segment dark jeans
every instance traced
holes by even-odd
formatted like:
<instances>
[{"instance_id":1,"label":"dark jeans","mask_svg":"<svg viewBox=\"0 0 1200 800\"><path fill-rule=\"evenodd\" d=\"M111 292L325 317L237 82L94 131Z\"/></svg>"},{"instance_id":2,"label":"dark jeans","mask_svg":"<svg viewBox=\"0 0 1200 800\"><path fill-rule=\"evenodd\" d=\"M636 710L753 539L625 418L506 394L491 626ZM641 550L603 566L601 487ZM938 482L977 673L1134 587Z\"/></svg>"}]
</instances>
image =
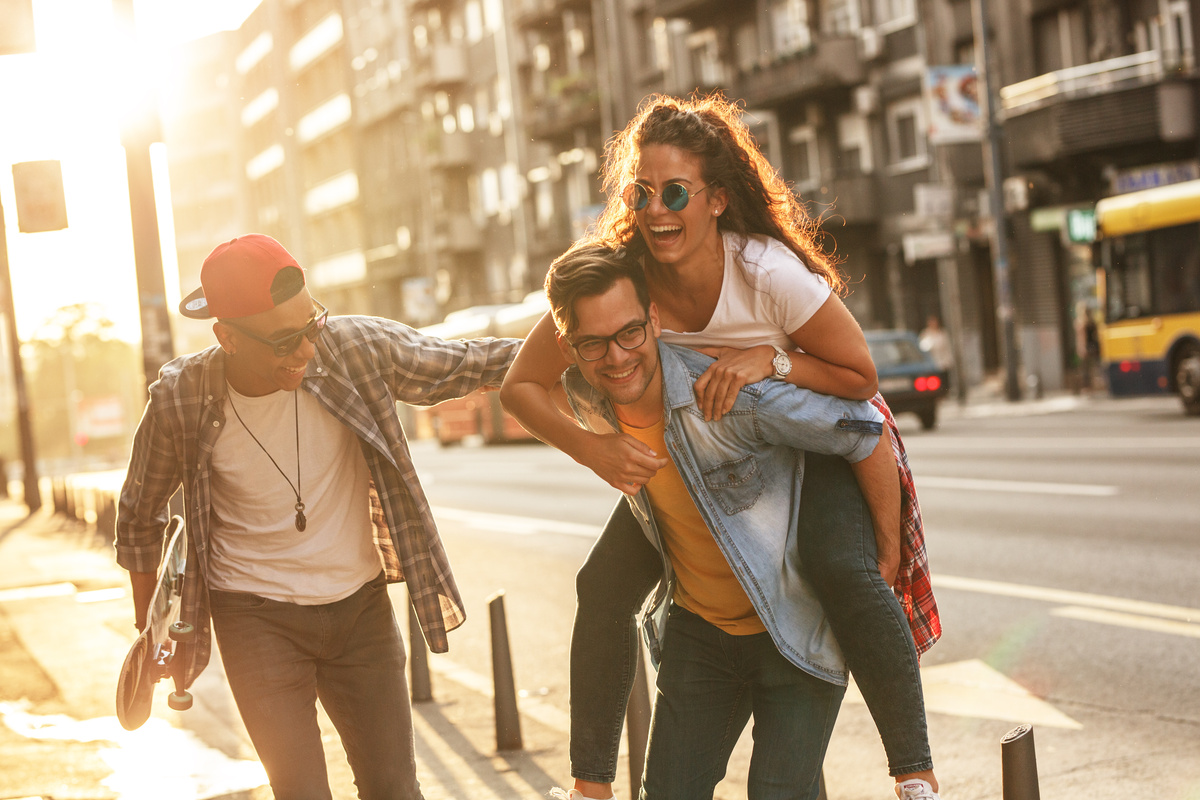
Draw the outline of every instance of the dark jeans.
<instances>
[{"instance_id":1,"label":"dark jeans","mask_svg":"<svg viewBox=\"0 0 1200 800\"><path fill-rule=\"evenodd\" d=\"M337 729L355 777L359 797L368 800L419 800L422 796L416 777L412 722L405 672L406 656L382 574L349 597L326 605L305 606L275 601L244 593L211 591L213 623L229 683L244 722L278 800L328 800L331 796L316 708L318 698Z\"/></svg>"},{"instance_id":2,"label":"dark jeans","mask_svg":"<svg viewBox=\"0 0 1200 800\"><path fill-rule=\"evenodd\" d=\"M917 656L908 624L897 600L878 573L873 527L853 473L843 458L807 453L798 534L802 563L820 599L851 670L883 740L892 776L932 769ZM615 779L619 741L633 676L637 643L633 618L662 574L660 557L644 536L625 500L620 501L577 576L577 608L571 645L571 761L573 778L608 783Z\"/></svg>"},{"instance_id":3,"label":"dark jeans","mask_svg":"<svg viewBox=\"0 0 1200 800\"><path fill-rule=\"evenodd\" d=\"M668 632L660 666L641 800L711 800L716 784L724 777L729 756L749 718L754 715L753 744L747 787L748 800L815 800L818 796L821 767L845 689L807 674L782 656L767 632L739 637L725 632L692 613L673 605L667 624Z\"/></svg>"}]
</instances>

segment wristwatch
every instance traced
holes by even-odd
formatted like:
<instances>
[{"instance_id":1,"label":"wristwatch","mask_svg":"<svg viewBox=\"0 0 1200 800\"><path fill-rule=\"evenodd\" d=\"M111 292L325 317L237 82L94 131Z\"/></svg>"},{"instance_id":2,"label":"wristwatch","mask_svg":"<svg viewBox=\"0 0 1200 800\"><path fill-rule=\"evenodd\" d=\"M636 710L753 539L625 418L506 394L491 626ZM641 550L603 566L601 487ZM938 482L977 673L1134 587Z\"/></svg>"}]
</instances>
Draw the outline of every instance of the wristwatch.
<instances>
[{"instance_id":1,"label":"wristwatch","mask_svg":"<svg viewBox=\"0 0 1200 800\"><path fill-rule=\"evenodd\" d=\"M776 355L773 357L772 362L774 369L774 373L771 377L777 380L786 380L792 369L793 365L788 353L780 347L772 344L772 348L776 351Z\"/></svg>"}]
</instances>

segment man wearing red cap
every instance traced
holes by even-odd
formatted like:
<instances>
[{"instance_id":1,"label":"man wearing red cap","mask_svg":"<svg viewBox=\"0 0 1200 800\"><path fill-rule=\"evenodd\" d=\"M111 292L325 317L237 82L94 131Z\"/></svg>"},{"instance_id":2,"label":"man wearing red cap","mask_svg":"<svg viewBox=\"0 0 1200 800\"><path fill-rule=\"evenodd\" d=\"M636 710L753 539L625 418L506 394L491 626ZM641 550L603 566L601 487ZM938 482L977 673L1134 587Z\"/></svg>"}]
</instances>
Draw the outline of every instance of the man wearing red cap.
<instances>
[{"instance_id":1,"label":"man wearing red cap","mask_svg":"<svg viewBox=\"0 0 1200 800\"><path fill-rule=\"evenodd\" d=\"M179 306L184 316L211 320L218 345L164 365L135 437L117 521L116 558L131 574L137 627L143 628L162 550L170 497L182 485L189 542L182 619L195 625L196 639L179 645L188 686L207 665L211 654L210 618L234 698L278 799L330 797L315 702L318 698L340 732L361 798L420 798L404 669L405 652L386 589L386 583L405 580L430 649L446 652L447 632L465 621L463 606L396 413L395 402L430 405L500 383L521 341L509 339L448 341L427 337L396 321L356 316L328 318L326 309L308 294L303 270L277 240L254 233L217 246L202 265L201 287Z\"/></svg>"}]
</instances>

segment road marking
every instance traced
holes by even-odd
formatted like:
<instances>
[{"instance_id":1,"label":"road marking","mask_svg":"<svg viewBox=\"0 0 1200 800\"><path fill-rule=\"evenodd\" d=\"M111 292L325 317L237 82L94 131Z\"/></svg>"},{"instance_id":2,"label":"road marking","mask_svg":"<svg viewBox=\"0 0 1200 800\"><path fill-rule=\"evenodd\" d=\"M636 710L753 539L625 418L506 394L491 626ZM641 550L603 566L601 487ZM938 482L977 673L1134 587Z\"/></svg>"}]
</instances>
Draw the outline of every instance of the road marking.
<instances>
[{"instance_id":1,"label":"road marking","mask_svg":"<svg viewBox=\"0 0 1200 800\"><path fill-rule=\"evenodd\" d=\"M1066 618L1168 634L1200 639L1200 625L1177 621L1076 606L1070 606L1051 610L1052 615Z\"/></svg>"},{"instance_id":2,"label":"road marking","mask_svg":"<svg viewBox=\"0 0 1200 800\"><path fill-rule=\"evenodd\" d=\"M1200 621L1200 609L1141 601L1095 594L986 580L945 575L935 575L932 582L936 590L944 588L1036 600L1069 606L1078 606L1190 622Z\"/></svg>"},{"instance_id":3,"label":"road marking","mask_svg":"<svg viewBox=\"0 0 1200 800\"><path fill-rule=\"evenodd\" d=\"M431 508L435 518L461 523L476 529L491 532L527 535L543 533L562 534L593 539L597 538L603 530L602 526L584 524L504 514L470 511L439 506Z\"/></svg>"},{"instance_id":4,"label":"road marking","mask_svg":"<svg viewBox=\"0 0 1200 800\"><path fill-rule=\"evenodd\" d=\"M1147 451L1158 449L1188 449L1200 451L1200 437L1192 436L1166 437L1097 437L1073 438L1062 436L1030 437L996 437L940 436L934 437L914 437L911 445L906 445L907 449L917 455L927 452L964 450L968 451L1009 450L1023 451L1038 450L1070 451L1075 450L1107 451L1112 450L1121 451L1130 450Z\"/></svg>"},{"instance_id":5,"label":"road marking","mask_svg":"<svg viewBox=\"0 0 1200 800\"><path fill-rule=\"evenodd\" d=\"M1036 725L1076 730L1082 729L1082 725L979 659L970 660L927 667L920 669L925 706L928 712L965 717L1030 723ZM844 703L863 704L862 697L853 681L847 690Z\"/></svg>"},{"instance_id":6,"label":"road marking","mask_svg":"<svg viewBox=\"0 0 1200 800\"><path fill-rule=\"evenodd\" d=\"M41 599L71 595L76 592L76 586L69 581L35 586L13 588L0 591L0 602L9 602L36 599Z\"/></svg>"},{"instance_id":7,"label":"road marking","mask_svg":"<svg viewBox=\"0 0 1200 800\"><path fill-rule=\"evenodd\" d=\"M1018 481L922 476L915 480L919 489L946 489L972 491L980 491L1102 497L1116 495L1119 491L1118 487L1110 485L1099 485Z\"/></svg>"}]
</instances>

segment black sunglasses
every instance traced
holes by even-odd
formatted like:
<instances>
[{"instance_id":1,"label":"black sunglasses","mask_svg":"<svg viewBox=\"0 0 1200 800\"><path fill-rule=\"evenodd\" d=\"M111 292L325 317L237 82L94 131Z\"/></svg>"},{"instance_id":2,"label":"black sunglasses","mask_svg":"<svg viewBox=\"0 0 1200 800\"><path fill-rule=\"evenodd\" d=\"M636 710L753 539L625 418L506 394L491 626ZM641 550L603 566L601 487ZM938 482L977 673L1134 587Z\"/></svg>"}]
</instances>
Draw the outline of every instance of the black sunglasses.
<instances>
[{"instance_id":1,"label":"black sunglasses","mask_svg":"<svg viewBox=\"0 0 1200 800\"><path fill-rule=\"evenodd\" d=\"M639 323L635 323L622 329L615 334L604 337L591 337L571 345L582 360L590 362L600 360L607 355L611 342L616 342L618 346L625 350L633 350L642 345L646 339L646 327L649 321L648 319Z\"/></svg>"},{"instance_id":2,"label":"black sunglasses","mask_svg":"<svg viewBox=\"0 0 1200 800\"><path fill-rule=\"evenodd\" d=\"M314 304L320 309L301 330L277 339L266 339L228 320L223 322L249 338L271 347L276 357L284 357L295 351L299 346L303 338L307 338L311 342L316 342L324 328L328 317L328 311L323 305L314 300Z\"/></svg>"},{"instance_id":3,"label":"black sunglasses","mask_svg":"<svg viewBox=\"0 0 1200 800\"><path fill-rule=\"evenodd\" d=\"M678 212L686 208L692 196L697 195L708 188L711 184L706 185L690 193L687 187L678 182L672 182L664 186L660 196L664 206L671 211ZM652 189L640 183L635 182L628 185L622 193L623 202L633 211L641 211L647 207L651 198L656 192Z\"/></svg>"}]
</instances>

